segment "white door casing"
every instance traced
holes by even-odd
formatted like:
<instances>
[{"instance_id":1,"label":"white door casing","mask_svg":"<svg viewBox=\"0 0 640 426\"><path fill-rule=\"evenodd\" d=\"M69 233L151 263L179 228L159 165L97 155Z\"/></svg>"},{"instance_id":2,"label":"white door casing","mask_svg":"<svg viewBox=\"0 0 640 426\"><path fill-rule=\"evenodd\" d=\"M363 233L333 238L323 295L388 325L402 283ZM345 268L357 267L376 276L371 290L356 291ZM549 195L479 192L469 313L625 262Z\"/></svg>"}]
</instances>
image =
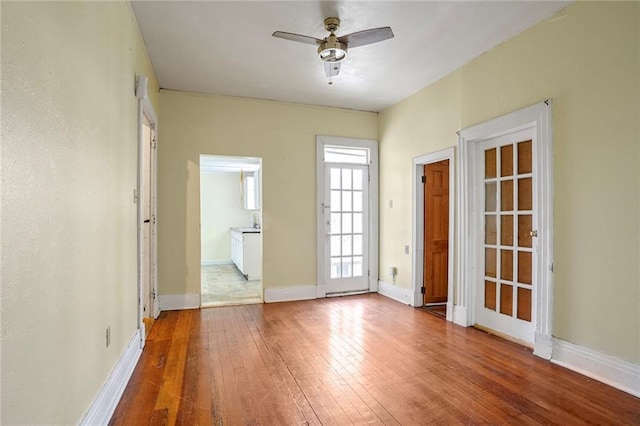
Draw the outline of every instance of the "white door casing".
<instances>
[{"instance_id":1,"label":"white door casing","mask_svg":"<svg viewBox=\"0 0 640 426\"><path fill-rule=\"evenodd\" d=\"M360 292L376 292L378 285L378 161L377 141L326 136L317 136L317 157L316 161L317 179L317 286L316 297L322 297ZM332 167L350 175L351 179L361 173L364 179L362 188L368 192L363 197L364 208L363 212L367 217L363 224L363 262L362 277L356 281L350 277L337 277L331 278L331 243L332 239L331 232L331 171ZM368 152L368 164L325 163L325 150L327 146L340 147L365 148ZM337 261L344 259L348 265L349 259L357 256L349 256L347 249L344 256L335 254L337 238L343 236L341 227L340 234L334 232L334 267ZM343 188L334 188L334 198L338 190L353 202L355 194L362 191L347 186ZM341 204L339 212L334 205L334 231L336 215L344 213L348 220L352 210L344 211ZM344 238L349 239L354 232L344 232Z\"/></svg>"},{"instance_id":2,"label":"white door casing","mask_svg":"<svg viewBox=\"0 0 640 426\"><path fill-rule=\"evenodd\" d=\"M143 320L145 303L150 305L150 316L157 318L159 311L157 284L157 199L156 195L157 187L157 139L158 133L156 113L147 95L147 78L139 75L136 86L136 96L138 100L138 165L136 194L137 210L137 256L138 272L137 276L138 292L138 327L140 331L141 347L144 347L145 337ZM147 199L149 209L147 231L145 236L145 199ZM145 185L145 169L149 174L148 185ZM149 294L145 294L145 282L148 282ZM145 150L146 144L150 144L150 148ZM145 126L149 128L151 132L145 131ZM144 192L150 190L150 195Z\"/></svg>"},{"instance_id":3,"label":"white door casing","mask_svg":"<svg viewBox=\"0 0 640 426\"><path fill-rule=\"evenodd\" d=\"M423 284L424 258L424 192L422 178L424 165L449 159L449 230L448 237L449 241L448 254L448 288L447 311L446 317L447 321L453 321L454 289L454 255L455 243L454 239L455 211L454 205L455 199L455 147L445 149L417 157L412 160L413 203L412 232L413 261L412 280L412 297L411 306L417 307L422 306L424 297L420 290Z\"/></svg>"},{"instance_id":4,"label":"white door casing","mask_svg":"<svg viewBox=\"0 0 640 426\"><path fill-rule=\"evenodd\" d=\"M460 158L459 177L460 187L458 205L459 210L458 233L458 265L457 272L456 305L454 309L454 322L466 326L476 324L478 316L474 302L477 298L480 263L484 258L479 252L484 234L480 211L483 207L479 198L483 193L479 176L482 160L482 142L523 131L529 131L533 136L533 165L536 175L533 193L536 203L537 237L535 241L537 257L533 273L537 281L533 291L532 326L534 354L547 359L551 358L553 259L552 186L553 182L552 167L552 104L551 99L463 130L459 134L459 148Z\"/></svg>"}]
</instances>

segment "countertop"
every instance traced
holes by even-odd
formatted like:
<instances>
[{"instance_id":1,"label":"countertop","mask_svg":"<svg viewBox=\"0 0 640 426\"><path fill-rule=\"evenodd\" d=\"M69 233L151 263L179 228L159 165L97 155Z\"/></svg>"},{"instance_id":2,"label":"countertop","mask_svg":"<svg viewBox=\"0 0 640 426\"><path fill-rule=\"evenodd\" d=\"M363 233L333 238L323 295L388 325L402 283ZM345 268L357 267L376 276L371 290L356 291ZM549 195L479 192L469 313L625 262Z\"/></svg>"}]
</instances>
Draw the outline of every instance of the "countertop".
<instances>
[{"instance_id":1,"label":"countertop","mask_svg":"<svg viewBox=\"0 0 640 426\"><path fill-rule=\"evenodd\" d=\"M231 230L238 232L245 233L260 233L261 231L261 229L259 228L245 227L231 227Z\"/></svg>"}]
</instances>

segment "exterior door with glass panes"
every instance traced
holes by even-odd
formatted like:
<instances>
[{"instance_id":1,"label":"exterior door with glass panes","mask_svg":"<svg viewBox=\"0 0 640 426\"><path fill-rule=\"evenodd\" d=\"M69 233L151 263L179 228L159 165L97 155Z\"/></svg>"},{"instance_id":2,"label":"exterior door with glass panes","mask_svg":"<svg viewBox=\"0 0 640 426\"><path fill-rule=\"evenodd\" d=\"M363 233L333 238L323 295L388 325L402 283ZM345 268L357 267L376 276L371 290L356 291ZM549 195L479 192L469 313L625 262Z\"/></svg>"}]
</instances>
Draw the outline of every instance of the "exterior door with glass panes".
<instances>
[{"instance_id":1,"label":"exterior door with glass panes","mask_svg":"<svg viewBox=\"0 0 640 426\"><path fill-rule=\"evenodd\" d=\"M537 223L535 188L537 184L533 158L534 135L532 130L525 130L481 143L479 151L479 168L480 196L478 200L482 233L482 239L479 243L478 270L476 298L476 324L525 342L532 343L534 338L534 289L536 285L535 266L537 255L536 245Z\"/></svg>"},{"instance_id":2,"label":"exterior door with glass panes","mask_svg":"<svg viewBox=\"0 0 640 426\"><path fill-rule=\"evenodd\" d=\"M368 263L368 223L369 219L368 208L369 204L368 195L368 165L363 165L336 163L325 163L325 200L324 204L325 252L324 260L326 293L343 293L369 290Z\"/></svg>"}]
</instances>

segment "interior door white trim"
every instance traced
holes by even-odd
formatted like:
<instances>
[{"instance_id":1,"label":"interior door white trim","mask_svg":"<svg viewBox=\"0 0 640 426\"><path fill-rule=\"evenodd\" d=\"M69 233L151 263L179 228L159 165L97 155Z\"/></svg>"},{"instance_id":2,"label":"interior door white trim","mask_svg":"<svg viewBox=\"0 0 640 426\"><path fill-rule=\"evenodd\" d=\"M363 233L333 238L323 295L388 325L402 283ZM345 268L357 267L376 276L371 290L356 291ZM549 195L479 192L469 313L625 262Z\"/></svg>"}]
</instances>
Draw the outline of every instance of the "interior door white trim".
<instances>
[{"instance_id":1,"label":"interior door white trim","mask_svg":"<svg viewBox=\"0 0 640 426\"><path fill-rule=\"evenodd\" d=\"M324 214L323 208L324 198L325 174L324 151L325 145L360 147L369 149L369 174L370 178L369 185L369 242L368 246L369 254L369 292L376 292L378 288L378 141L376 140L317 135L316 140L316 197L317 201L316 220L317 228L316 232L317 250L317 282L316 297L321 298L326 297L325 276L324 265L325 258L323 242L324 228L323 220Z\"/></svg>"},{"instance_id":2,"label":"interior door white trim","mask_svg":"<svg viewBox=\"0 0 640 426\"><path fill-rule=\"evenodd\" d=\"M449 159L449 210L448 249L448 291L446 320L453 321L454 283L454 253L455 199L455 146L446 149L416 157L412 159L413 183L413 201L412 234L413 258L412 285L411 289L412 299L411 305L415 307L422 306L424 300L421 291L423 282L424 260L424 193L422 179L424 165Z\"/></svg>"},{"instance_id":3,"label":"interior door white trim","mask_svg":"<svg viewBox=\"0 0 640 426\"><path fill-rule=\"evenodd\" d=\"M138 267L137 274L138 296L138 327L141 341L140 345L144 348L145 336L143 318L144 301L143 288L143 260L142 256L143 244L143 215L142 194L144 163L144 133L143 129L145 116L149 122L152 129L152 133L155 137L154 147L151 151L152 172L151 181L152 194L157 192L157 144L158 134L157 115L147 95L147 89L146 85L148 80L146 76L138 76L136 84L136 96L138 100L138 162L136 195L137 209L137 263ZM157 281L157 197L152 195L150 236L151 240L151 288L156 294L152 308L152 314L155 319L159 314Z\"/></svg>"},{"instance_id":4,"label":"interior door white trim","mask_svg":"<svg viewBox=\"0 0 640 426\"><path fill-rule=\"evenodd\" d=\"M475 294L474 277L477 260L476 246L480 236L479 227L475 220L477 209L481 207L477 203L474 192L477 173L476 167L481 158L477 149L480 142L526 129L533 129L535 134L534 153L534 161L538 184L535 190L538 203L538 259L536 269L538 282L534 290L534 300L538 301L532 308L535 320L534 355L549 359L551 354L546 343L551 339L552 327L553 283L553 208L552 101L549 99L542 102L465 129L459 132L459 151L460 159L459 176L460 188L458 200L459 211L458 232L460 242L458 246L458 272L456 292L458 304L468 312L461 325L469 326L475 324L474 298Z\"/></svg>"}]
</instances>

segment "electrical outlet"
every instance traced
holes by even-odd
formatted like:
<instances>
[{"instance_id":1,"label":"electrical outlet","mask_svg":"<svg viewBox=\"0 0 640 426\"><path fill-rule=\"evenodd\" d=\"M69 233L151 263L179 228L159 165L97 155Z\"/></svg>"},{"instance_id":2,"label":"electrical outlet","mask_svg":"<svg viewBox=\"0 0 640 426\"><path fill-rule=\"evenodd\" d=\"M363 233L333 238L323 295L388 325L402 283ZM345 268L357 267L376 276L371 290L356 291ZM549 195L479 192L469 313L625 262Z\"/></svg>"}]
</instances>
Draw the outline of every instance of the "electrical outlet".
<instances>
[{"instance_id":1,"label":"electrical outlet","mask_svg":"<svg viewBox=\"0 0 640 426\"><path fill-rule=\"evenodd\" d=\"M409 254L409 245L404 245L404 254Z\"/></svg>"},{"instance_id":2,"label":"electrical outlet","mask_svg":"<svg viewBox=\"0 0 640 426\"><path fill-rule=\"evenodd\" d=\"M110 327L109 325L106 329L105 338L106 336L106 345L107 349L110 345L111 341L111 332Z\"/></svg>"},{"instance_id":3,"label":"electrical outlet","mask_svg":"<svg viewBox=\"0 0 640 426\"><path fill-rule=\"evenodd\" d=\"M393 200L389 200L388 204L389 208L393 208Z\"/></svg>"}]
</instances>

